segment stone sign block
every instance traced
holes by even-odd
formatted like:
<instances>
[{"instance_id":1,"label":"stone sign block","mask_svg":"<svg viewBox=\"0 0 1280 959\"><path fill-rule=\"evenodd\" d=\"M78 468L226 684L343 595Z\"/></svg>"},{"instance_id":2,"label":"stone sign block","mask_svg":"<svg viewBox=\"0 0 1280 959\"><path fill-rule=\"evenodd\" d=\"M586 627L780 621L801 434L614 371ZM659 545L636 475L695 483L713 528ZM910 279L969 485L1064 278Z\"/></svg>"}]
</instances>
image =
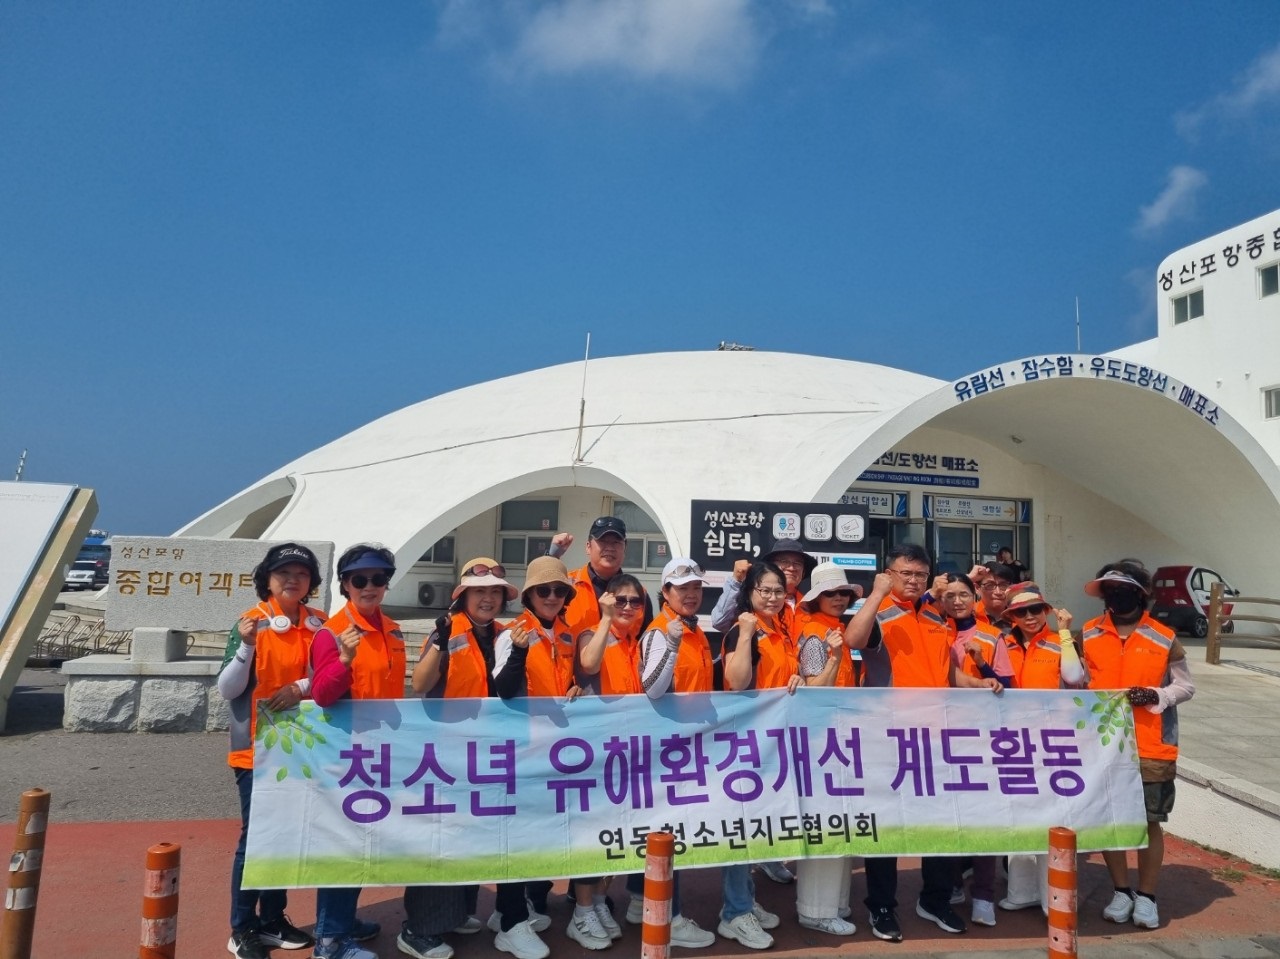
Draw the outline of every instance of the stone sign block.
<instances>
[{"instance_id":1,"label":"stone sign block","mask_svg":"<svg viewBox=\"0 0 1280 959\"><path fill-rule=\"evenodd\" d=\"M259 601L252 584L252 572L275 542L201 537L115 537L111 541L112 553L106 612L106 628L113 630L153 627L190 631L226 631L239 614ZM304 542L318 557L323 580L309 603L327 611L331 597L329 577L335 556L333 542Z\"/></svg>"}]
</instances>

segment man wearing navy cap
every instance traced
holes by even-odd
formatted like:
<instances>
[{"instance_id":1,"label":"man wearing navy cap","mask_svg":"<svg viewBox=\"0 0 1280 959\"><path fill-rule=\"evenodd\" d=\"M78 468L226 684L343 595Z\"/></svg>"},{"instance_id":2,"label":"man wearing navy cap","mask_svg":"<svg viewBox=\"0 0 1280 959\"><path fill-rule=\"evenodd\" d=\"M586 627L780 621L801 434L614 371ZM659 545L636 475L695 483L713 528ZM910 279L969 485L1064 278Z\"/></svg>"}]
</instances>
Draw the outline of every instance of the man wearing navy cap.
<instances>
[{"instance_id":1,"label":"man wearing navy cap","mask_svg":"<svg viewBox=\"0 0 1280 959\"><path fill-rule=\"evenodd\" d=\"M611 579L621 572L626 549L627 530L624 521L614 516L600 516L591 525L586 546L587 564L569 574L578 587L573 598L565 611L565 617L574 636L578 638L594 633L600 621L599 599ZM559 558L569 549L575 539L571 533L563 532L554 536L548 554ZM645 596L644 624L651 622L654 616L651 600L646 591Z\"/></svg>"}]
</instances>

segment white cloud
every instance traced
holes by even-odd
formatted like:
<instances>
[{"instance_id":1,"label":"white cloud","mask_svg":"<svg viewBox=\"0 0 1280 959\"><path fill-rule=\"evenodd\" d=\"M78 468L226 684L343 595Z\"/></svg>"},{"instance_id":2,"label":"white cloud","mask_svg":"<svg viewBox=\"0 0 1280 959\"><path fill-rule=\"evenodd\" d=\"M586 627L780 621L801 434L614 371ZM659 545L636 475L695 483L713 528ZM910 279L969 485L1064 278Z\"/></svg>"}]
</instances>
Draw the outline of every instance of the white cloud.
<instances>
[{"instance_id":1,"label":"white cloud","mask_svg":"<svg viewBox=\"0 0 1280 959\"><path fill-rule=\"evenodd\" d=\"M1170 222L1190 217L1193 213L1197 193L1208 183L1208 175L1190 166L1178 165L1170 170L1165 188L1150 204L1141 208L1138 221L1134 228L1136 233L1149 236Z\"/></svg>"},{"instance_id":2,"label":"white cloud","mask_svg":"<svg viewBox=\"0 0 1280 959\"><path fill-rule=\"evenodd\" d=\"M729 89L742 83L754 69L763 40L749 0L552 0L532 8L522 4L477 3L449 0L442 7L439 32L444 42L489 45L492 67L513 77L534 76L618 75L640 81L660 80ZM806 6L811 16L824 6L820 3Z\"/></svg>"},{"instance_id":3,"label":"white cloud","mask_svg":"<svg viewBox=\"0 0 1280 959\"><path fill-rule=\"evenodd\" d=\"M1257 109L1280 101L1280 44L1256 59L1240 76L1231 90L1217 95L1188 111L1178 113L1174 120L1179 132L1189 138L1195 137L1203 125L1211 119L1226 119L1237 120L1246 117Z\"/></svg>"}]
</instances>

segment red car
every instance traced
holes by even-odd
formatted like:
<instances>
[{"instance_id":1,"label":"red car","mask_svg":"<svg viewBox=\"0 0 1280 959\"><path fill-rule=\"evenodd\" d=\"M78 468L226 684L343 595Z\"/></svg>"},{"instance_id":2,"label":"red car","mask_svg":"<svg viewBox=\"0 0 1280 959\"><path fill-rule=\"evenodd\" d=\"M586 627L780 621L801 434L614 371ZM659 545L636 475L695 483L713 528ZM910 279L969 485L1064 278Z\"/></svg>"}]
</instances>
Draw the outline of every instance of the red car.
<instances>
[{"instance_id":1,"label":"red car","mask_svg":"<svg viewBox=\"0 0 1280 959\"><path fill-rule=\"evenodd\" d=\"M1223 583L1224 597L1239 596L1239 591L1233 588L1217 573L1209 568L1197 566L1165 566L1157 569L1153 577L1155 585L1151 615L1174 630L1200 638L1207 636L1209 627L1208 618L1211 588L1215 582ZM1229 617L1234 605L1225 601L1222 608L1224 617ZM1231 633L1235 624L1224 618L1223 630Z\"/></svg>"}]
</instances>

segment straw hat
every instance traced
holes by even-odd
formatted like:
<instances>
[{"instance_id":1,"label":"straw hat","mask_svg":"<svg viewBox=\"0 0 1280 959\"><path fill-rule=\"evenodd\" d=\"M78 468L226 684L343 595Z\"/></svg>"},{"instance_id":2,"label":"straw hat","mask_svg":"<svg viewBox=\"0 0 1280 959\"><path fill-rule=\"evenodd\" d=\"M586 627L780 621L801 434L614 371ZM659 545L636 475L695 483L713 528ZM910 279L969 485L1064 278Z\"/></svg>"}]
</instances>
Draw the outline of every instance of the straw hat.
<instances>
[{"instance_id":1,"label":"straw hat","mask_svg":"<svg viewBox=\"0 0 1280 959\"><path fill-rule=\"evenodd\" d=\"M563 562L557 558L550 556L540 556L531 561L528 565L522 595L526 595L531 588L546 584L562 584L570 588L570 600L576 590L576 583L569 577L567 569Z\"/></svg>"}]
</instances>

